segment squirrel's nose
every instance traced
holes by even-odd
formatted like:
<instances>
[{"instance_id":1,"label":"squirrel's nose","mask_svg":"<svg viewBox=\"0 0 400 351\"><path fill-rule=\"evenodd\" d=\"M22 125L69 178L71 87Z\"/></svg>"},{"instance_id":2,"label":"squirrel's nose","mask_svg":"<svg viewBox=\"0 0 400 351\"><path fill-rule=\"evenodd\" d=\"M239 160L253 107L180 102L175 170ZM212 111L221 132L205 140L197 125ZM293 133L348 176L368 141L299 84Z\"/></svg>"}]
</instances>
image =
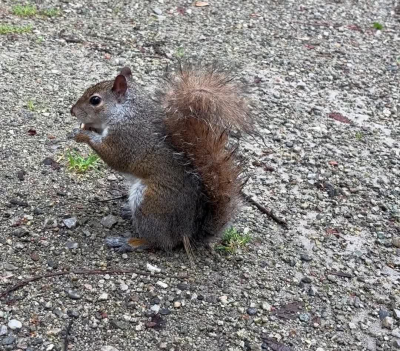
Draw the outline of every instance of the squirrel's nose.
<instances>
[{"instance_id":1,"label":"squirrel's nose","mask_svg":"<svg viewBox=\"0 0 400 351\"><path fill-rule=\"evenodd\" d=\"M72 106L70 110L71 115L74 116L75 116L74 107L76 106Z\"/></svg>"}]
</instances>

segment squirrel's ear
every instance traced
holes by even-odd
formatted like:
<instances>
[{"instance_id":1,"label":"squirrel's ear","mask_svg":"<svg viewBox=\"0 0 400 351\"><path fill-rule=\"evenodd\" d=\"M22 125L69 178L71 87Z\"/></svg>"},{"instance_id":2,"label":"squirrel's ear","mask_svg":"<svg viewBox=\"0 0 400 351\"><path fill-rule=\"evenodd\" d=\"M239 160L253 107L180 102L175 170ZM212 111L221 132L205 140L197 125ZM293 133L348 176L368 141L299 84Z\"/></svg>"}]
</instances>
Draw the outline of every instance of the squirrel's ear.
<instances>
[{"instance_id":1,"label":"squirrel's ear","mask_svg":"<svg viewBox=\"0 0 400 351\"><path fill-rule=\"evenodd\" d=\"M123 95L126 93L127 89L127 82L125 76L120 74L115 78L114 83L112 89L112 91L118 94L119 95Z\"/></svg>"},{"instance_id":2,"label":"squirrel's ear","mask_svg":"<svg viewBox=\"0 0 400 351\"><path fill-rule=\"evenodd\" d=\"M130 68L128 67L123 67L120 72L120 75L124 75L123 76L128 79L132 77L132 73Z\"/></svg>"}]
</instances>

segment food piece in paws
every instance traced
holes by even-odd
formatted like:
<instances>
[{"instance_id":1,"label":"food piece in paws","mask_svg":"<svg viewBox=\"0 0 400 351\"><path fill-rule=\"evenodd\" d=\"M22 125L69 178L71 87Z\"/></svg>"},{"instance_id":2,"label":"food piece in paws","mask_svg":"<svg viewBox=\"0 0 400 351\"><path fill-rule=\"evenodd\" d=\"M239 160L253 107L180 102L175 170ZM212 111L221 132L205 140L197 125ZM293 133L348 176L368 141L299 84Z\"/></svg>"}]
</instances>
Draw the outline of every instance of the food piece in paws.
<instances>
[{"instance_id":1,"label":"food piece in paws","mask_svg":"<svg viewBox=\"0 0 400 351\"><path fill-rule=\"evenodd\" d=\"M93 126L87 124L81 123L80 128L80 129L85 130L91 131L97 133L101 134L101 130L93 127Z\"/></svg>"}]
</instances>

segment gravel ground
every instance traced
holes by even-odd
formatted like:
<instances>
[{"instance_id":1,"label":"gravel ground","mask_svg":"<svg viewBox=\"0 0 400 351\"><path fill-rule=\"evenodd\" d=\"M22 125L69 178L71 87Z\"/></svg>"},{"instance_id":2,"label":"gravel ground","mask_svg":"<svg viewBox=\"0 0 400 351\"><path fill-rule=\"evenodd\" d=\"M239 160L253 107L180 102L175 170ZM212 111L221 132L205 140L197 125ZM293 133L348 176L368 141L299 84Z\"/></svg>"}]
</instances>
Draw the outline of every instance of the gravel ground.
<instances>
[{"instance_id":1,"label":"gravel ground","mask_svg":"<svg viewBox=\"0 0 400 351\"><path fill-rule=\"evenodd\" d=\"M29 277L55 272L137 268L137 274L64 275L36 281L0 298L0 350L232 350L400 350L400 87L400 4L392 0L315 0L297 1L251 0L244 1L210 0L209 6L197 7L191 2L157 1L34 1L40 11L36 16L21 18L11 12L17 1L0 1L0 32L13 25L30 32L0 35L0 107L2 122L0 146L0 293ZM171 256L161 252L118 254L103 246L104 236L130 231L129 223L118 216L122 200L100 202L124 194L123 179L100 163L96 169L82 175L67 170L66 151L73 147L86 154L89 149L68 139L68 133L78 125L68 110L88 85L113 76L125 63L131 67L137 82L147 88L153 88L168 63L178 57L207 60L215 58L237 67L239 78L248 84L265 143L251 139L244 141L241 149L252 175L245 192L286 218L290 228L286 230L250 206L244 206L234 225L241 231L250 231L252 242L230 256L199 249L192 269L183 250L177 250ZM59 16L45 16L43 11L51 9L59 9ZM383 31L373 28L374 21L383 25ZM67 333L69 345L64 347Z\"/></svg>"}]
</instances>

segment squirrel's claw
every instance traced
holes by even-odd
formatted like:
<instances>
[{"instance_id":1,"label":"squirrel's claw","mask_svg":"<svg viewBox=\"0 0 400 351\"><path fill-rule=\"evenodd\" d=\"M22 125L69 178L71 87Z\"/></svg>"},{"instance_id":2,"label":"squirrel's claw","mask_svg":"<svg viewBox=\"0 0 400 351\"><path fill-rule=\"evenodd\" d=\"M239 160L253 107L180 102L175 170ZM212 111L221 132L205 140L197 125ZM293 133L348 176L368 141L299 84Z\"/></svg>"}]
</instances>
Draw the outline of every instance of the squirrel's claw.
<instances>
[{"instance_id":1,"label":"squirrel's claw","mask_svg":"<svg viewBox=\"0 0 400 351\"><path fill-rule=\"evenodd\" d=\"M68 135L68 139L75 139L78 134L80 133L80 129L78 128L74 128Z\"/></svg>"}]
</instances>

